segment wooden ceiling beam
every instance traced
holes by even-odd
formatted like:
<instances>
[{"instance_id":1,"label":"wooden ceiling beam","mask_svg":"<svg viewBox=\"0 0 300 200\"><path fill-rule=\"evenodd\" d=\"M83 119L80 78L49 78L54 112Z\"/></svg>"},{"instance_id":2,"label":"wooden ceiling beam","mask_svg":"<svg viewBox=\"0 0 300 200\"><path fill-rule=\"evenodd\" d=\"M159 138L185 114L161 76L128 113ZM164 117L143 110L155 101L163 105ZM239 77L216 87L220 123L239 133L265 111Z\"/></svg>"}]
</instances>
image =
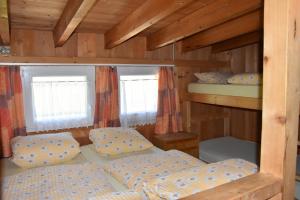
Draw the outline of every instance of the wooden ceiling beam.
<instances>
[{"instance_id":1,"label":"wooden ceiling beam","mask_svg":"<svg viewBox=\"0 0 300 200\"><path fill-rule=\"evenodd\" d=\"M105 44L106 48L112 48L120 44L143 31L149 27L154 24L173 13L181 8L196 0L148 0L138 8L117 25L105 33Z\"/></svg>"},{"instance_id":2,"label":"wooden ceiling beam","mask_svg":"<svg viewBox=\"0 0 300 200\"><path fill-rule=\"evenodd\" d=\"M255 10L262 6L262 0L206 0L207 5L188 15L180 20L175 22L160 30L154 33L147 37L147 44L148 50L153 50L160 47L164 46L182 39L220 24Z\"/></svg>"},{"instance_id":3,"label":"wooden ceiling beam","mask_svg":"<svg viewBox=\"0 0 300 200\"><path fill-rule=\"evenodd\" d=\"M212 45L212 53L218 53L234 49L243 47L249 45L261 42L263 37L262 36L262 32L260 31L255 31L257 32L252 32L227 40Z\"/></svg>"},{"instance_id":4,"label":"wooden ceiling beam","mask_svg":"<svg viewBox=\"0 0 300 200\"><path fill-rule=\"evenodd\" d=\"M97 0L69 0L63 11L63 12L54 29L53 34L55 45L56 46L58 47L63 45L68 39L86 15L88 12L93 6Z\"/></svg>"},{"instance_id":5,"label":"wooden ceiling beam","mask_svg":"<svg viewBox=\"0 0 300 200\"><path fill-rule=\"evenodd\" d=\"M263 24L263 20L262 13L259 9L257 11L244 15L240 17L224 23L199 33L183 40L182 43L182 52L186 52L190 51L204 47L223 41L242 35L251 32L256 31L262 28Z\"/></svg>"},{"instance_id":6,"label":"wooden ceiling beam","mask_svg":"<svg viewBox=\"0 0 300 200\"><path fill-rule=\"evenodd\" d=\"M10 43L10 29L9 25L8 8L8 4L7 0L0 0L0 37L2 44L7 45Z\"/></svg>"}]
</instances>

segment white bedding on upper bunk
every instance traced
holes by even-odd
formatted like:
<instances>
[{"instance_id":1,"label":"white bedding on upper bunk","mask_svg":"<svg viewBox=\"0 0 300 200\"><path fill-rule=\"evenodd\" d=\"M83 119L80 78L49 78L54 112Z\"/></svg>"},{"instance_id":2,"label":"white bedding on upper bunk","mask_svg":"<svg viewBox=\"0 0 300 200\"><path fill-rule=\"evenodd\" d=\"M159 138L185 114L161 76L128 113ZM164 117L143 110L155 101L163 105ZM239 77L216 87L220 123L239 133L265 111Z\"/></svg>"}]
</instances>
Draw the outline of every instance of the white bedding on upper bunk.
<instances>
[{"instance_id":1,"label":"white bedding on upper bunk","mask_svg":"<svg viewBox=\"0 0 300 200\"><path fill-rule=\"evenodd\" d=\"M228 159L235 158L240 158L248 161L254 163L258 163L259 159L258 147L257 143L244 140L241 140L233 137L227 136L228 137L224 137L216 138L200 142L200 153L199 151L200 159L203 160L209 163L216 162Z\"/></svg>"},{"instance_id":2,"label":"white bedding on upper bunk","mask_svg":"<svg viewBox=\"0 0 300 200\"><path fill-rule=\"evenodd\" d=\"M234 96L248 97L255 98L261 98L262 96L262 86L260 85L247 85L227 84L215 84L195 83L190 83L188 86L188 92L192 93L211 94L217 95Z\"/></svg>"}]
</instances>

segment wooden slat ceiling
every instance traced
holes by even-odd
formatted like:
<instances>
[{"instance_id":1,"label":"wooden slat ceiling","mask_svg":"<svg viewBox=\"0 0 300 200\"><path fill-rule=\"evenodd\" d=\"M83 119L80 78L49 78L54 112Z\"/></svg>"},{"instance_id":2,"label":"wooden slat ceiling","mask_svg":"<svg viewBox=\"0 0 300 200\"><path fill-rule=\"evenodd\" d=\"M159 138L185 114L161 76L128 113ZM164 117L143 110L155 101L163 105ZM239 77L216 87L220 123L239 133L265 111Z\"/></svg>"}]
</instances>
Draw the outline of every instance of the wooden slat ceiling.
<instances>
[{"instance_id":1,"label":"wooden slat ceiling","mask_svg":"<svg viewBox=\"0 0 300 200\"><path fill-rule=\"evenodd\" d=\"M92 32L98 32L103 33L110 29L115 25L117 24L124 18L140 6L146 1L142 0L99 0L95 6L90 11L82 22L77 29L78 32L85 32L83 31Z\"/></svg>"},{"instance_id":2,"label":"wooden slat ceiling","mask_svg":"<svg viewBox=\"0 0 300 200\"><path fill-rule=\"evenodd\" d=\"M15 29L47 30L52 31L54 35L57 34L54 27L61 18L63 12L68 2L73 0L9 0L9 8L10 28ZM106 33L113 28L114 28L128 16L140 7L147 0L98 0L87 13L75 30L77 32L85 32ZM150 38L161 30L170 25L175 24L183 18L208 6L208 7L212 4L216 4L216 0L168 0L173 3L182 3L182 6L171 14L163 17L157 22L156 22L138 34ZM231 5L234 0L217 0L225 5ZM249 0L240 0L245 2L245 4L249 3ZM161 46L159 44L153 47L156 48ZM189 36L188 34L183 36L183 38ZM76 0L82 2L85 0ZM65 39L61 44L63 46ZM259 2L263 0L255 0Z\"/></svg>"},{"instance_id":3,"label":"wooden slat ceiling","mask_svg":"<svg viewBox=\"0 0 300 200\"><path fill-rule=\"evenodd\" d=\"M167 17L163 20L162 20L157 23L153 25L149 28L143 32L143 35L148 35L155 32L168 25L176 21L193 12L203 7L209 3L213 1L214 0L207 0L203 1L197 0L195 1L189 5Z\"/></svg>"},{"instance_id":4,"label":"wooden slat ceiling","mask_svg":"<svg viewBox=\"0 0 300 200\"><path fill-rule=\"evenodd\" d=\"M24 28L42 30L53 30L55 25L60 17L65 6L68 0L9 0L9 6L10 18L11 28Z\"/></svg>"},{"instance_id":5,"label":"wooden slat ceiling","mask_svg":"<svg viewBox=\"0 0 300 200\"><path fill-rule=\"evenodd\" d=\"M68 0L10 0L10 14L11 28L15 28L43 30L53 30L62 13L65 6ZM104 33L120 22L124 18L144 3L146 0L99 0L87 15L76 30L78 32L91 32ZM142 33L144 35L148 35L179 19L188 14L206 5L204 1L197 1L197 0L192 3L155 24ZM209 2L213 0L207 0L206 2Z\"/></svg>"},{"instance_id":6,"label":"wooden slat ceiling","mask_svg":"<svg viewBox=\"0 0 300 200\"><path fill-rule=\"evenodd\" d=\"M20 28L42 30L53 30L62 13L65 6L68 0L10 0L10 14L11 28ZM142 4L145 0L99 0L87 15L81 23L77 29L77 32L96 32L103 33L105 32L121 21L121 19L125 17Z\"/></svg>"}]
</instances>

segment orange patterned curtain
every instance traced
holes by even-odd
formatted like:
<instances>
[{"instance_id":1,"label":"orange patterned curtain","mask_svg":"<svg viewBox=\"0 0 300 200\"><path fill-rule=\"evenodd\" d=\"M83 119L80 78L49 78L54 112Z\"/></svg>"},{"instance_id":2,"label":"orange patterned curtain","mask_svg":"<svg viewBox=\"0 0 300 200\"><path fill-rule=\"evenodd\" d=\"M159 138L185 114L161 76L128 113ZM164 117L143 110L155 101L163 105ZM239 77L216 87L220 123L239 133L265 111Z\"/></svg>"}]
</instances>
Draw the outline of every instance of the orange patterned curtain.
<instances>
[{"instance_id":1,"label":"orange patterned curtain","mask_svg":"<svg viewBox=\"0 0 300 200\"><path fill-rule=\"evenodd\" d=\"M1 153L2 157L11 157L10 139L14 137L20 135L25 135L26 133L25 127L24 112L22 90L22 85L20 73L20 67L8 67L0 66L0 131L1 139L0 137Z\"/></svg>"},{"instance_id":2,"label":"orange patterned curtain","mask_svg":"<svg viewBox=\"0 0 300 200\"><path fill-rule=\"evenodd\" d=\"M120 127L119 113L119 109L118 88L118 79L117 72L116 68L108 67L96 67L96 98L95 107L94 126L95 128L110 127Z\"/></svg>"},{"instance_id":3,"label":"orange patterned curtain","mask_svg":"<svg viewBox=\"0 0 300 200\"><path fill-rule=\"evenodd\" d=\"M174 133L182 131L182 121L180 111L179 97L175 81L175 78L173 68L169 67L161 67L159 71L159 80L158 86L159 90L158 99L158 106L156 122L155 133L159 134Z\"/></svg>"}]
</instances>

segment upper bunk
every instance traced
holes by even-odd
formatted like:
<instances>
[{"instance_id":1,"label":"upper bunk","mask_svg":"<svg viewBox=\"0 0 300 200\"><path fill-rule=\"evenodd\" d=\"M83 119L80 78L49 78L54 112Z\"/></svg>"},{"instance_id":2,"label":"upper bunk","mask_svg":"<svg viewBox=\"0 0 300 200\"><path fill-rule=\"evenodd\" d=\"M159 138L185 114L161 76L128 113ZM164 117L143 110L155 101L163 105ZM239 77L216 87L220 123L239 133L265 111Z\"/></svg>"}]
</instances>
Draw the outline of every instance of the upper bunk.
<instances>
[{"instance_id":1,"label":"upper bunk","mask_svg":"<svg viewBox=\"0 0 300 200\"><path fill-rule=\"evenodd\" d=\"M196 102L217 105L241 108L257 110L261 110L262 106L262 85L242 85L220 84L212 84L194 83L190 83L188 86L187 100L194 102Z\"/></svg>"},{"instance_id":2,"label":"upper bunk","mask_svg":"<svg viewBox=\"0 0 300 200\"><path fill-rule=\"evenodd\" d=\"M195 77L199 78L197 82L193 82L188 84L187 92L187 100L189 101L217 105L249 109L260 110L262 107L262 74L256 73L248 73L234 74L230 72L204 72L202 73L194 73Z\"/></svg>"}]
</instances>

